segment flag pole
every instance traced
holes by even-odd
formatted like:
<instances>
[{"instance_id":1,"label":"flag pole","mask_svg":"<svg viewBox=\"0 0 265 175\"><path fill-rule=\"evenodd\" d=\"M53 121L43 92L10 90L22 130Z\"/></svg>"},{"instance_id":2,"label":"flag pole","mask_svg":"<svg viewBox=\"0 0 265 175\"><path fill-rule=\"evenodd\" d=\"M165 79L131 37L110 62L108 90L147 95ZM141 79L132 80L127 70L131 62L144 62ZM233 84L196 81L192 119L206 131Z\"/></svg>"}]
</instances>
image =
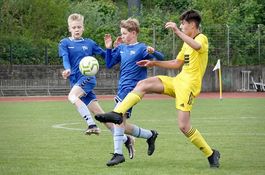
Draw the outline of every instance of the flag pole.
<instances>
[{"instance_id":1,"label":"flag pole","mask_svg":"<svg viewBox=\"0 0 265 175\"><path fill-rule=\"evenodd\" d=\"M213 70L214 71L218 69L218 72L219 76L218 74L219 80L219 91L220 89L219 95L220 101L222 98L222 77L221 73L222 75L221 70L221 65L220 60L219 58Z\"/></svg>"},{"instance_id":2,"label":"flag pole","mask_svg":"<svg viewBox=\"0 0 265 175\"><path fill-rule=\"evenodd\" d=\"M219 83L220 95L219 93L220 97L219 95L220 100L222 100L222 79L221 66L220 67L218 73L219 71Z\"/></svg>"}]
</instances>

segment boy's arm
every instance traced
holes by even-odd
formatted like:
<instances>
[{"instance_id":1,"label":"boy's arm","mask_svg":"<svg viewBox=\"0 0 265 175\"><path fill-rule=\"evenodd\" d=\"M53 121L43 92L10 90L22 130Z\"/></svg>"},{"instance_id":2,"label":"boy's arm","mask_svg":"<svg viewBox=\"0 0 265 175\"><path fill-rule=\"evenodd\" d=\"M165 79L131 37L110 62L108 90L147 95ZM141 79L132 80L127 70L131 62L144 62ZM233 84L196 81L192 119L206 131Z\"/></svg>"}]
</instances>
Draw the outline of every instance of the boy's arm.
<instances>
[{"instance_id":1,"label":"boy's arm","mask_svg":"<svg viewBox=\"0 0 265 175\"><path fill-rule=\"evenodd\" d=\"M174 59L176 60L162 61L156 61L146 60L142 60L138 62L137 61L137 65L141 66L142 67L153 67L155 66L163 68L172 69L178 69L182 67L184 63L184 61L182 60Z\"/></svg>"},{"instance_id":2,"label":"boy's arm","mask_svg":"<svg viewBox=\"0 0 265 175\"><path fill-rule=\"evenodd\" d=\"M106 64L106 67L110 69L111 68L116 64L119 62L117 58L119 57L118 53L119 53L118 45L117 47L116 45L114 49L110 49L112 48L112 39L110 34L106 34L104 38L106 50L105 60Z\"/></svg>"},{"instance_id":3,"label":"boy's arm","mask_svg":"<svg viewBox=\"0 0 265 175\"><path fill-rule=\"evenodd\" d=\"M119 47L114 48L116 49L106 49L106 55L105 57L106 67L110 69L111 68L115 65L120 61L120 56L119 54L120 50L119 52Z\"/></svg>"},{"instance_id":4,"label":"boy's arm","mask_svg":"<svg viewBox=\"0 0 265 175\"><path fill-rule=\"evenodd\" d=\"M105 57L106 53L106 51L100 47L97 43L94 42L93 50L93 54L98 55L100 55L103 59Z\"/></svg>"},{"instance_id":5,"label":"boy's arm","mask_svg":"<svg viewBox=\"0 0 265 175\"><path fill-rule=\"evenodd\" d=\"M123 41L122 42L122 37L120 36L118 36L114 42L113 47L114 45L114 48L120 45Z\"/></svg>"},{"instance_id":6,"label":"boy's arm","mask_svg":"<svg viewBox=\"0 0 265 175\"><path fill-rule=\"evenodd\" d=\"M65 70L69 69L70 70L71 69L70 60L69 62L69 57L66 55L65 55L62 57L63 61L63 65Z\"/></svg>"},{"instance_id":7,"label":"boy's arm","mask_svg":"<svg viewBox=\"0 0 265 175\"><path fill-rule=\"evenodd\" d=\"M165 28L171 28L176 35L180 38L191 47L195 50L199 50L201 48L201 44L197 42L192 38L188 36L179 30L176 24L177 23L171 22L167 22L165 26Z\"/></svg>"},{"instance_id":8,"label":"boy's arm","mask_svg":"<svg viewBox=\"0 0 265 175\"><path fill-rule=\"evenodd\" d=\"M158 60L164 60L164 55L160 52L156 51L153 47L148 46L147 49L148 53L150 54Z\"/></svg>"},{"instance_id":9,"label":"boy's arm","mask_svg":"<svg viewBox=\"0 0 265 175\"><path fill-rule=\"evenodd\" d=\"M164 55L160 52L156 51L153 47L147 46L146 52L147 51L146 55L147 56L143 57L147 59L154 58L157 60L164 60Z\"/></svg>"},{"instance_id":10,"label":"boy's arm","mask_svg":"<svg viewBox=\"0 0 265 175\"><path fill-rule=\"evenodd\" d=\"M63 78L66 79L71 73L71 67L69 59L68 52L66 45L67 44L65 44L61 41L59 44L59 57L62 58L63 62L64 69L65 69L62 73Z\"/></svg>"}]
</instances>

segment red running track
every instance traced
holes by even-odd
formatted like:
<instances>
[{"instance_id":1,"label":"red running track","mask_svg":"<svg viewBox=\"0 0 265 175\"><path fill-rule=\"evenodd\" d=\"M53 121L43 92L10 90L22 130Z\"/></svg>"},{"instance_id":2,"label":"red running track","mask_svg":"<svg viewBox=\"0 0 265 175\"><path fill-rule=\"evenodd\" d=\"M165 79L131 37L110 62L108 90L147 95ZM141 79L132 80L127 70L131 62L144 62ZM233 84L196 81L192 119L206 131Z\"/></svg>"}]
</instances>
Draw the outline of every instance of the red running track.
<instances>
[{"instance_id":1,"label":"red running track","mask_svg":"<svg viewBox=\"0 0 265 175\"><path fill-rule=\"evenodd\" d=\"M26 97L22 96L24 97L0 97L0 102L24 102L43 101L67 101L67 97L65 96L36 96ZM265 98L265 92L227 92L223 93L223 99L230 98ZM206 92L208 93L201 93L198 98L202 98L206 99L208 98L219 99L219 93L215 92L209 92L211 93ZM169 99L172 98L164 95L152 94L147 94L149 95L145 95L144 99ZM97 96L99 100L113 100L114 95L99 95Z\"/></svg>"}]
</instances>

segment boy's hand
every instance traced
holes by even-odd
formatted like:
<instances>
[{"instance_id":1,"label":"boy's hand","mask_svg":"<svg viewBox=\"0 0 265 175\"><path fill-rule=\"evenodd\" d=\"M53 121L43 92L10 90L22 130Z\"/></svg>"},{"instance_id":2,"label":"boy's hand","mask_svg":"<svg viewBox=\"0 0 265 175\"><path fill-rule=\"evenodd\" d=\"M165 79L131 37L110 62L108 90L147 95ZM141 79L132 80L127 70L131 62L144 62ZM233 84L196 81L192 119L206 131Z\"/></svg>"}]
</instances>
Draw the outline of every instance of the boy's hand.
<instances>
[{"instance_id":1,"label":"boy's hand","mask_svg":"<svg viewBox=\"0 0 265 175\"><path fill-rule=\"evenodd\" d=\"M104 40L105 42L105 47L109 49L113 48L112 47L112 38L110 34L105 34Z\"/></svg>"},{"instance_id":2,"label":"boy's hand","mask_svg":"<svg viewBox=\"0 0 265 175\"><path fill-rule=\"evenodd\" d=\"M66 69L68 70L64 70L62 73L62 75L63 79L67 79L70 75L71 73L70 69Z\"/></svg>"},{"instance_id":3,"label":"boy's hand","mask_svg":"<svg viewBox=\"0 0 265 175\"><path fill-rule=\"evenodd\" d=\"M165 24L165 28L168 29L172 29L175 33L180 31L177 26L176 23L172 22L168 22Z\"/></svg>"},{"instance_id":4,"label":"boy's hand","mask_svg":"<svg viewBox=\"0 0 265 175\"><path fill-rule=\"evenodd\" d=\"M154 65L153 61L147 60L140 60L142 61L138 61L136 64L141 67L153 67Z\"/></svg>"},{"instance_id":5,"label":"boy's hand","mask_svg":"<svg viewBox=\"0 0 265 175\"><path fill-rule=\"evenodd\" d=\"M153 54L155 50L153 47L149 46L147 46L147 51L149 54Z\"/></svg>"},{"instance_id":6,"label":"boy's hand","mask_svg":"<svg viewBox=\"0 0 265 175\"><path fill-rule=\"evenodd\" d=\"M122 37L120 36L118 36L115 41L114 44L114 48L121 44L123 41L122 42Z\"/></svg>"}]
</instances>

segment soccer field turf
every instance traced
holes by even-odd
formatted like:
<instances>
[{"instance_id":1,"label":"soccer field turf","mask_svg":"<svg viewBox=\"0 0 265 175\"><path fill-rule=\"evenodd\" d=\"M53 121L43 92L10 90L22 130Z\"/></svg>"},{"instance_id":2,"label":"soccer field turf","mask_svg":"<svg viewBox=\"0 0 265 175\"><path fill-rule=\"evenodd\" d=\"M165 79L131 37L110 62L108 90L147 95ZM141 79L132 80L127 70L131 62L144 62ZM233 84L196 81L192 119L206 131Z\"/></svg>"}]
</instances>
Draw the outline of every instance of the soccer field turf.
<instances>
[{"instance_id":1,"label":"soccer field turf","mask_svg":"<svg viewBox=\"0 0 265 175\"><path fill-rule=\"evenodd\" d=\"M201 132L210 146L219 150L221 154L220 169L210 169L207 160L199 150L178 130L176 119L177 114L174 105L174 100L170 99L156 100L144 100L134 108L132 118L128 121L145 128L156 129L159 133L157 140L155 153L151 156L147 155L147 145L144 139L136 139L136 159L130 160L126 149L124 148L126 162L114 167L106 167L106 162L111 158L113 150L113 140L111 135L102 124L98 124L102 130L101 136L87 136L82 133L87 127L73 106L66 101L60 102L0 102L0 175L18 174L23 175L73 175L81 174L96 175L190 175L206 175L210 174L225 175L265 175L265 98L252 99L225 99L221 101L217 99L197 99L191 114L192 125ZM106 111L110 111L114 105L112 100L99 102Z\"/></svg>"}]
</instances>

